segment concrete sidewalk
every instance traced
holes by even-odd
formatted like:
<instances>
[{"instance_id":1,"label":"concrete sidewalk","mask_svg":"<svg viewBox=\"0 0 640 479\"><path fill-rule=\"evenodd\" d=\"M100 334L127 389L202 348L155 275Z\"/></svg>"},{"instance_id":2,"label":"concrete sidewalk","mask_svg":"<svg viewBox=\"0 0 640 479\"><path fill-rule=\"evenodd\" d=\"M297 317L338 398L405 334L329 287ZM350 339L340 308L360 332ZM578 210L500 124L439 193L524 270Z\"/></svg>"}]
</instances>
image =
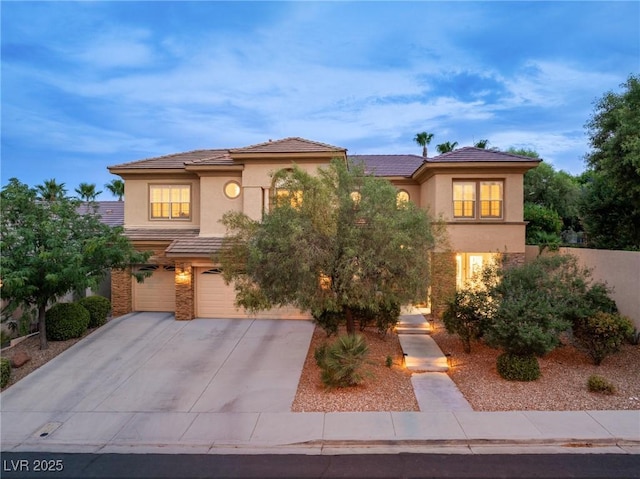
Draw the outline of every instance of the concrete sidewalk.
<instances>
[{"instance_id":1,"label":"concrete sidewalk","mask_svg":"<svg viewBox=\"0 0 640 479\"><path fill-rule=\"evenodd\" d=\"M2 413L2 451L32 451L102 453L267 453L336 454L395 452L490 453L640 453L640 411L582 411L560 412L534 411L505 412L402 412L320 413L256 413L94 412L52 414L35 412Z\"/></svg>"}]
</instances>

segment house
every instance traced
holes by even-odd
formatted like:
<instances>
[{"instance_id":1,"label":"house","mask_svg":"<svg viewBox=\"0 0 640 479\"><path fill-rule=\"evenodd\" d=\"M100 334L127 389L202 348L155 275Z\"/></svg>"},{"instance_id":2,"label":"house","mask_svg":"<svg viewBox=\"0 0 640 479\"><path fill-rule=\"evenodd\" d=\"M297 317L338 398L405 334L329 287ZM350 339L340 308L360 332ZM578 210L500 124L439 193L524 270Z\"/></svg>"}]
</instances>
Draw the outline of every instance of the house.
<instances>
[{"instance_id":1,"label":"house","mask_svg":"<svg viewBox=\"0 0 640 479\"><path fill-rule=\"evenodd\" d=\"M433 285L430 299L435 306L442 304L442 299L485 263L500 255L512 263L523 263L525 252L525 223L523 219L523 174L538 164L539 160L496 151L467 147L432 158L415 155L347 155L347 149L296 137L231 149L196 150L110 166L108 170L124 179L126 192L124 218L125 233L139 250L153 250L149 264L131 266L154 273L142 283L138 283L125 271L114 271L112 275L112 300L114 316L134 311L172 311L180 321L199 317L246 317L248 313L234 306L235 295L233 287L224 283L219 266L212 261L212 256L220 247L226 231L220 221L224 213L231 210L243 212L258 221L268 209L276 190L272 177L272 173L295 164L312 173L335 158L362 163L371 174L389 179L398 189L399 199L412 201L444 219L449 237L449 245L434 253L432 264ZM309 317L295 309L286 308L262 313L265 317Z\"/></svg>"}]
</instances>

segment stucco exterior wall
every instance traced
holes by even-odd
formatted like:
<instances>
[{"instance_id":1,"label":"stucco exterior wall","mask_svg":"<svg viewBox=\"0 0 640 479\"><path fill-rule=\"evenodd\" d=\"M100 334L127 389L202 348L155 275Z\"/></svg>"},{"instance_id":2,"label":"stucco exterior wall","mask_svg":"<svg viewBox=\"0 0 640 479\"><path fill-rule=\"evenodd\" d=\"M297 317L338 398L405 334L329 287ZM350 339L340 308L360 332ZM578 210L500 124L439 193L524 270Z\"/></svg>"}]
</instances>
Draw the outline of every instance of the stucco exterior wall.
<instances>
[{"instance_id":1,"label":"stucco exterior wall","mask_svg":"<svg viewBox=\"0 0 640 479\"><path fill-rule=\"evenodd\" d=\"M458 252L480 252L509 253L524 253L525 241L525 223L513 224L498 223L448 223L447 228L449 239L449 248Z\"/></svg>"},{"instance_id":2,"label":"stucco exterior wall","mask_svg":"<svg viewBox=\"0 0 640 479\"><path fill-rule=\"evenodd\" d=\"M126 184L125 217L124 221L127 228L162 228L191 229L200 227L200 179L191 175L177 174L171 177L158 175L125 177ZM149 184L168 185L180 185L185 184L191 186L191 217L187 220L166 220L150 219Z\"/></svg>"},{"instance_id":3,"label":"stucco exterior wall","mask_svg":"<svg viewBox=\"0 0 640 479\"><path fill-rule=\"evenodd\" d=\"M245 195L241 185L241 193L239 197L235 199L231 199L226 196L224 192L224 188L227 183L234 180L241 184L242 181L241 171L236 175L231 175L227 174L211 176L203 176L200 180L200 236L224 236L225 232L225 228L220 222L223 215L229 211L242 211L244 199Z\"/></svg>"}]
</instances>

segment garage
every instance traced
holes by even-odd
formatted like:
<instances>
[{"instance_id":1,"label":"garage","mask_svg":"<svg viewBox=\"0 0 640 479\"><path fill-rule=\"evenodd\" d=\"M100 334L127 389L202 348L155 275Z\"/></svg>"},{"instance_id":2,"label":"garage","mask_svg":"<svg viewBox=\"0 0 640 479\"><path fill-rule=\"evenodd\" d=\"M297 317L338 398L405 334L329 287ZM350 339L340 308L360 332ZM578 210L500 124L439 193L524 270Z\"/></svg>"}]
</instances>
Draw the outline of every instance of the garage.
<instances>
[{"instance_id":1,"label":"garage","mask_svg":"<svg viewBox=\"0 0 640 479\"><path fill-rule=\"evenodd\" d=\"M138 271L152 271L152 276L145 278L144 283L138 283L134 278L133 297L134 311L175 312L176 305L175 298L175 268L171 266L145 265L138 268Z\"/></svg>"},{"instance_id":2,"label":"garage","mask_svg":"<svg viewBox=\"0 0 640 479\"><path fill-rule=\"evenodd\" d=\"M196 316L202 318L244 318L249 317L264 318L287 319L310 319L309 315L305 314L294 308L276 308L266 311L259 312L255 315L250 315L242 308L238 309L235 305L235 292L232 285L226 285L219 268L196 268Z\"/></svg>"}]
</instances>

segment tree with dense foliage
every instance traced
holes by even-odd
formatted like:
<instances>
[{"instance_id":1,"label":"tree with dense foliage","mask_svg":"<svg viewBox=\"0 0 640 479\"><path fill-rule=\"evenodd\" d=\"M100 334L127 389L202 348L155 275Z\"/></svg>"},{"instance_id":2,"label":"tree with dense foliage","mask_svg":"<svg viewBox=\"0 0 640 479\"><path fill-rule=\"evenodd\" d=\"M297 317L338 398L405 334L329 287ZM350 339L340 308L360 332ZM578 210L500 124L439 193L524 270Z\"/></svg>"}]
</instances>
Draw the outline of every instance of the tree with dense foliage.
<instances>
[{"instance_id":1,"label":"tree with dense foliage","mask_svg":"<svg viewBox=\"0 0 640 479\"><path fill-rule=\"evenodd\" d=\"M97 197L103 192L101 191L96 191L96 185L84 182L79 184L78 188L74 189L78 196L79 199L86 202L91 202L95 201Z\"/></svg>"},{"instance_id":2,"label":"tree with dense foliage","mask_svg":"<svg viewBox=\"0 0 640 479\"><path fill-rule=\"evenodd\" d=\"M0 277L2 281L2 297L11 303L37 307L41 349L47 349L45 313L48 306L58 298L72 291L84 290L89 287L95 288L110 269L121 269L133 264L146 262L151 253L138 253L123 234L122 228L113 228L102 223L95 211L84 214L77 212L81 201L59 195L48 201L42 201L38 196L38 191L12 178L1 192L0 245ZM138 273L136 278L140 280L145 276Z\"/></svg>"},{"instance_id":3,"label":"tree with dense foliage","mask_svg":"<svg viewBox=\"0 0 640 479\"><path fill-rule=\"evenodd\" d=\"M511 154L528 157L532 158L539 159L539 154L535 149L527 148L517 148L512 146L507 149L506 152Z\"/></svg>"},{"instance_id":4,"label":"tree with dense foliage","mask_svg":"<svg viewBox=\"0 0 640 479\"><path fill-rule=\"evenodd\" d=\"M443 143L436 146L437 151L442 154L450 152L454 150L455 150L458 145L458 141L452 142L447 141Z\"/></svg>"},{"instance_id":5,"label":"tree with dense foliage","mask_svg":"<svg viewBox=\"0 0 640 479\"><path fill-rule=\"evenodd\" d=\"M419 145L423 147L422 157L426 158L428 153L427 148L435 134L426 132L420 132L414 137L414 141Z\"/></svg>"},{"instance_id":6,"label":"tree with dense foliage","mask_svg":"<svg viewBox=\"0 0 640 479\"><path fill-rule=\"evenodd\" d=\"M259 223L238 212L228 212L223 219L227 234L219 258L225 280L234 283L237 304L253 311L288 305L311 312L316 319L324 312L338 313L349 334L355 333L354 310L380 311L400 305L424 300L429 282L429 258L439 232L427 213L410 202L397 203L397 188L388 181L365 173L362 165L347 164L335 158L328 167L319 169L317 175L312 175L297 167L276 173L274 180L278 187L270 210Z\"/></svg>"},{"instance_id":7,"label":"tree with dense foliage","mask_svg":"<svg viewBox=\"0 0 640 479\"><path fill-rule=\"evenodd\" d=\"M585 229L588 234L590 244L599 248L640 250L640 77L631 75L622 86L623 91L619 93L609 92L596 102L594 113L586 125L590 139L591 151L585 158L590 169L581 208Z\"/></svg>"},{"instance_id":8,"label":"tree with dense foliage","mask_svg":"<svg viewBox=\"0 0 640 479\"><path fill-rule=\"evenodd\" d=\"M562 240L561 234L563 225L562 220L556 211L545 206L533 203L524 203L524 220L527 221L525 243L531 245L538 245L542 248L547 247L551 249L557 249Z\"/></svg>"},{"instance_id":9,"label":"tree with dense foliage","mask_svg":"<svg viewBox=\"0 0 640 479\"><path fill-rule=\"evenodd\" d=\"M486 149L490 143L488 139L481 139L474 143L474 147L484 149Z\"/></svg>"},{"instance_id":10,"label":"tree with dense foliage","mask_svg":"<svg viewBox=\"0 0 640 479\"><path fill-rule=\"evenodd\" d=\"M125 192L125 188L124 181L119 179L114 179L109 183L105 184L105 188L118 198L118 201L122 201Z\"/></svg>"},{"instance_id":11,"label":"tree with dense foliage","mask_svg":"<svg viewBox=\"0 0 640 479\"><path fill-rule=\"evenodd\" d=\"M36 185L36 190L39 194L39 198L48 201L53 201L62 198L66 196L66 192L65 183L58 183L54 178L46 180L40 185Z\"/></svg>"}]
</instances>

